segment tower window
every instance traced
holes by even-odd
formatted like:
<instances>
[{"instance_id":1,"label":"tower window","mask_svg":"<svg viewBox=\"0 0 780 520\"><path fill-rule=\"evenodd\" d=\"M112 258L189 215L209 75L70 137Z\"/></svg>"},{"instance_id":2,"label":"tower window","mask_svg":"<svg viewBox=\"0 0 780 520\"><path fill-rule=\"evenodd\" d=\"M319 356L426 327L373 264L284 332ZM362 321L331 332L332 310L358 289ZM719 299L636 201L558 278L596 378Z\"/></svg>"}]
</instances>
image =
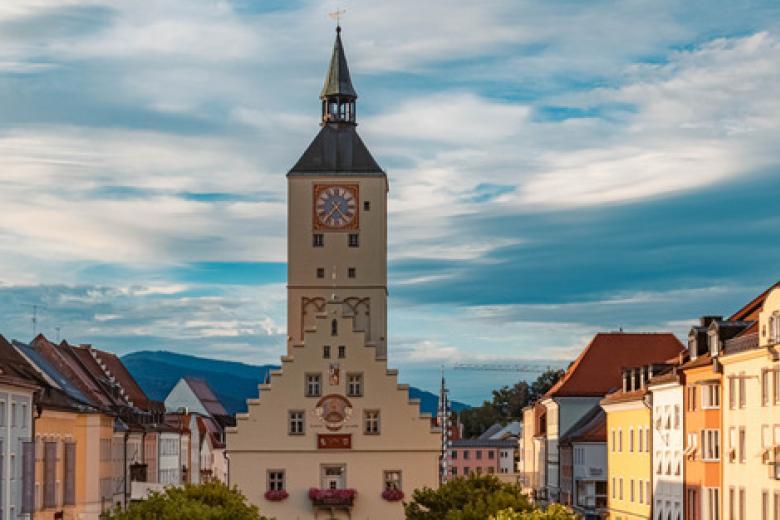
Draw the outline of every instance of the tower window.
<instances>
[{"instance_id":1,"label":"tower window","mask_svg":"<svg viewBox=\"0 0 780 520\"><path fill-rule=\"evenodd\" d=\"M338 347L338 356L341 360L342 359L346 358L346 346L342 345Z\"/></svg>"},{"instance_id":2,"label":"tower window","mask_svg":"<svg viewBox=\"0 0 780 520\"><path fill-rule=\"evenodd\" d=\"M364 211L370 211L370 202L368 201L364 201L363 207Z\"/></svg>"},{"instance_id":3,"label":"tower window","mask_svg":"<svg viewBox=\"0 0 780 520\"><path fill-rule=\"evenodd\" d=\"M356 268L352 267L349 267L348 270L348 278L355 278L356 276Z\"/></svg>"},{"instance_id":4,"label":"tower window","mask_svg":"<svg viewBox=\"0 0 780 520\"><path fill-rule=\"evenodd\" d=\"M321 278L320 279L324 278L325 274L325 272L324 268L317 268L316 273L317 278Z\"/></svg>"},{"instance_id":5,"label":"tower window","mask_svg":"<svg viewBox=\"0 0 780 520\"><path fill-rule=\"evenodd\" d=\"M288 433L291 435L304 435L304 411L289 411L288 420Z\"/></svg>"},{"instance_id":6,"label":"tower window","mask_svg":"<svg viewBox=\"0 0 780 520\"><path fill-rule=\"evenodd\" d=\"M306 374L306 391L305 395L308 397L319 397L321 394L321 374Z\"/></svg>"},{"instance_id":7,"label":"tower window","mask_svg":"<svg viewBox=\"0 0 780 520\"><path fill-rule=\"evenodd\" d=\"M359 234L349 234L348 239L348 246L351 247L359 247Z\"/></svg>"},{"instance_id":8,"label":"tower window","mask_svg":"<svg viewBox=\"0 0 780 520\"><path fill-rule=\"evenodd\" d=\"M363 373L352 373L347 375L347 395L351 397L359 397L363 395Z\"/></svg>"},{"instance_id":9,"label":"tower window","mask_svg":"<svg viewBox=\"0 0 780 520\"><path fill-rule=\"evenodd\" d=\"M334 336L338 335L338 324L337 320L333 319L331 323L331 335Z\"/></svg>"},{"instance_id":10,"label":"tower window","mask_svg":"<svg viewBox=\"0 0 780 520\"><path fill-rule=\"evenodd\" d=\"M322 234L313 234L313 247L324 247L324 235Z\"/></svg>"}]
</instances>

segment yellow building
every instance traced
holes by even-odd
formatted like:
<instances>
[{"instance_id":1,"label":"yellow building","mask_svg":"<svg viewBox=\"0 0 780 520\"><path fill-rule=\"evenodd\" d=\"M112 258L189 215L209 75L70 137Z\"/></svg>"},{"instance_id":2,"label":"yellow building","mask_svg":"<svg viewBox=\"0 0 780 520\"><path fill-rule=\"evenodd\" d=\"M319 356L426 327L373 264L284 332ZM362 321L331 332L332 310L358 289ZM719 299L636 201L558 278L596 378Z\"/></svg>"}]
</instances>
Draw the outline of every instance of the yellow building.
<instances>
[{"instance_id":1,"label":"yellow building","mask_svg":"<svg viewBox=\"0 0 780 520\"><path fill-rule=\"evenodd\" d=\"M719 360L723 368L724 393L723 416L724 455L723 460L723 506L725 519L746 520L780 520L780 283L745 307L738 318L754 323L736 337L725 342Z\"/></svg>"},{"instance_id":2,"label":"yellow building","mask_svg":"<svg viewBox=\"0 0 780 520\"><path fill-rule=\"evenodd\" d=\"M625 369L623 376L623 385L621 389L608 395L600 402L607 415L608 515L609 519L618 520L651 519L652 509L651 411L647 389L647 380L669 368L664 365L651 365L637 368Z\"/></svg>"}]
</instances>

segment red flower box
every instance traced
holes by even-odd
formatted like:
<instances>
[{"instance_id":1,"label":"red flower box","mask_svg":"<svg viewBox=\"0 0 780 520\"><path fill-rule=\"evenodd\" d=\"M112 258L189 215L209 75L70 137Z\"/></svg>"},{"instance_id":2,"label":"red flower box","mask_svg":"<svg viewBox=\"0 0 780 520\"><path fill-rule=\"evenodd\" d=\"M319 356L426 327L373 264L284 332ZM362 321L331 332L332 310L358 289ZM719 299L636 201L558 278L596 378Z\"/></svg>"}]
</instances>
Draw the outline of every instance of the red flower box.
<instances>
[{"instance_id":1,"label":"red flower box","mask_svg":"<svg viewBox=\"0 0 780 520\"><path fill-rule=\"evenodd\" d=\"M404 494L401 490L397 489L385 489L382 493L382 498L387 501L398 501L404 499Z\"/></svg>"},{"instance_id":2,"label":"red flower box","mask_svg":"<svg viewBox=\"0 0 780 520\"><path fill-rule=\"evenodd\" d=\"M357 494L356 490L352 489L328 489L310 488L308 495L314 505L335 506L351 506Z\"/></svg>"},{"instance_id":3,"label":"red flower box","mask_svg":"<svg viewBox=\"0 0 780 520\"><path fill-rule=\"evenodd\" d=\"M283 490L268 490L264 495L267 500L272 501L281 501L288 498L289 494L287 491L282 489Z\"/></svg>"}]
</instances>

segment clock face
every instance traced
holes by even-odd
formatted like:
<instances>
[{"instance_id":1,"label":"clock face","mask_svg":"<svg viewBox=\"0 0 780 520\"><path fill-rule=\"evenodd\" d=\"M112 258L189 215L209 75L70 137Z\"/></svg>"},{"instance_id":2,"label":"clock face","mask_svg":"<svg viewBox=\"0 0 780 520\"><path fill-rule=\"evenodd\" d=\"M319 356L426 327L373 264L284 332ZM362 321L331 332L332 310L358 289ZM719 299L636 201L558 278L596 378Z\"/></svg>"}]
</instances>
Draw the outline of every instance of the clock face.
<instances>
[{"instance_id":1,"label":"clock face","mask_svg":"<svg viewBox=\"0 0 780 520\"><path fill-rule=\"evenodd\" d=\"M316 229L356 229L358 220L358 185L315 185L314 196L314 223Z\"/></svg>"}]
</instances>

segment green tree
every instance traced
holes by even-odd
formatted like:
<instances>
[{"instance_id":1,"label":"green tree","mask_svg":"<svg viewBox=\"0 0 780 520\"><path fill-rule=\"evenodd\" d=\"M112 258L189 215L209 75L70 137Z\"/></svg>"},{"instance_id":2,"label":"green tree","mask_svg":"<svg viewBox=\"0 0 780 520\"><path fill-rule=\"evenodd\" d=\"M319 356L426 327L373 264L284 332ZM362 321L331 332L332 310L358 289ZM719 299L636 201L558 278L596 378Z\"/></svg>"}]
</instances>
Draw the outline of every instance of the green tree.
<instances>
[{"instance_id":1,"label":"green tree","mask_svg":"<svg viewBox=\"0 0 780 520\"><path fill-rule=\"evenodd\" d=\"M538 509L531 511L515 511L511 509L506 509L498 512L495 516L491 516L489 520L576 520L577 516L572 512L560 504L552 504L545 509Z\"/></svg>"},{"instance_id":2,"label":"green tree","mask_svg":"<svg viewBox=\"0 0 780 520\"><path fill-rule=\"evenodd\" d=\"M125 510L118 509L103 515L103 520L269 520L261 516L257 507L248 504L245 497L236 487L230 488L217 480L198 485L186 485L182 487L169 487L160 493L153 493L145 500L133 503Z\"/></svg>"},{"instance_id":3,"label":"green tree","mask_svg":"<svg viewBox=\"0 0 780 520\"><path fill-rule=\"evenodd\" d=\"M454 478L436 489L424 488L414 491L411 502L404 504L406 520L485 520L503 510L519 511L524 512L531 511L532 507L526 495L521 492L519 486L503 483L494 476L483 476L473 475L468 478Z\"/></svg>"},{"instance_id":4,"label":"green tree","mask_svg":"<svg viewBox=\"0 0 780 520\"><path fill-rule=\"evenodd\" d=\"M548 368L546 371L539 375L530 388L530 402L535 401L543 395L564 375L565 371L562 369L554 369Z\"/></svg>"},{"instance_id":5,"label":"green tree","mask_svg":"<svg viewBox=\"0 0 780 520\"><path fill-rule=\"evenodd\" d=\"M492 401L484 401L482 405L462 411L460 415L460 420L463 425L465 437L475 437L497 422L505 423L514 418L518 420L522 415L522 409L542 396L558 381L565 371L560 369L547 369L530 385L522 380L511 387L504 386L492 392Z\"/></svg>"}]
</instances>

